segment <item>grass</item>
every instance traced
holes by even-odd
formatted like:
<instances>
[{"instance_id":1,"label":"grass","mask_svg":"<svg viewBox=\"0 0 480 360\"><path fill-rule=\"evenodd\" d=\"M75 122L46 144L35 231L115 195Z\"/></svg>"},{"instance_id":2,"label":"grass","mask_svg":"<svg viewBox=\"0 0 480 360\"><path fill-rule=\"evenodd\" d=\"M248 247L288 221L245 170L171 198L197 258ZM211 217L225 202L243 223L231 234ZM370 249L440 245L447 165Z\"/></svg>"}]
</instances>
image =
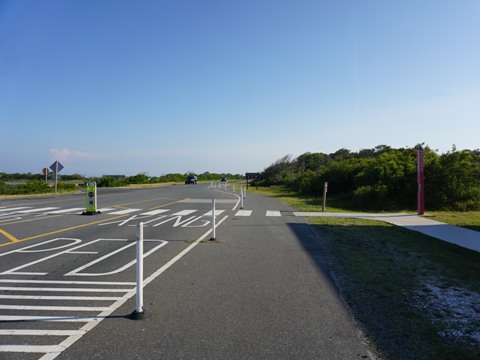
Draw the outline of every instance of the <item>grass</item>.
<instances>
[{"instance_id":1,"label":"grass","mask_svg":"<svg viewBox=\"0 0 480 360\"><path fill-rule=\"evenodd\" d=\"M314 212L322 211L322 198L310 196L302 196L282 186L266 188L259 187L258 191L255 187L250 187L249 190L259 194L278 198L294 207L299 211ZM328 199L326 206L325 211L330 212L348 212L344 206L344 202L341 198Z\"/></svg>"},{"instance_id":2,"label":"grass","mask_svg":"<svg viewBox=\"0 0 480 360\"><path fill-rule=\"evenodd\" d=\"M426 213L426 215L437 221L443 222L477 231L480 231L480 211L460 212L456 212L434 211Z\"/></svg>"},{"instance_id":3,"label":"grass","mask_svg":"<svg viewBox=\"0 0 480 360\"><path fill-rule=\"evenodd\" d=\"M367 337L371 349L383 359L480 359L480 253L382 222L358 219L308 218L323 247L332 274L342 295ZM303 211L318 211L318 205L311 205L311 199L299 197L281 188L263 189L260 193L276 197ZM435 212L429 215L437 220L478 229L480 212L464 213ZM349 209L334 209L345 211Z\"/></svg>"}]
</instances>

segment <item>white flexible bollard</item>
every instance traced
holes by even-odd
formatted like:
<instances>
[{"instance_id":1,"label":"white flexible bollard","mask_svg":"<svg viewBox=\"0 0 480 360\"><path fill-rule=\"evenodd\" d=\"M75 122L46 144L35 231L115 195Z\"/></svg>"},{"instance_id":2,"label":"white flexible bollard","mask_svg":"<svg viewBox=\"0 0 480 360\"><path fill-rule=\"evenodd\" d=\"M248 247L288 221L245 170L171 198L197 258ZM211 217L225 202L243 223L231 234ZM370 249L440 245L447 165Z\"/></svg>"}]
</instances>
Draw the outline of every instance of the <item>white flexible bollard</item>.
<instances>
[{"instance_id":1,"label":"white flexible bollard","mask_svg":"<svg viewBox=\"0 0 480 360\"><path fill-rule=\"evenodd\" d=\"M140 222L137 226L136 260L136 307L134 312L129 316L133 319L138 320L145 318L145 313L143 305L143 222Z\"/></svg>"},{"instance_id":2,"label":"white flexible bollard","mask_svg":"<svg viewBox=\"0 0 480 360\"><path fill-rule=\"evenodd\" d=\"M212 199L212 236L210 240L215 240L216 238L215 220L215 199Z\"/></svg>"},{"instance_id":3,"label":"white flexible bollard","mask_svg":"<svg viewBox=\"0 0 480 360\"><path fill-rule=\"evenodd\" d=\"M243 191L244 191L242 186L241 191L241 197L240 195L241 199L241 209L243 209L244 203Z\"/></svg>"}]
</instances>

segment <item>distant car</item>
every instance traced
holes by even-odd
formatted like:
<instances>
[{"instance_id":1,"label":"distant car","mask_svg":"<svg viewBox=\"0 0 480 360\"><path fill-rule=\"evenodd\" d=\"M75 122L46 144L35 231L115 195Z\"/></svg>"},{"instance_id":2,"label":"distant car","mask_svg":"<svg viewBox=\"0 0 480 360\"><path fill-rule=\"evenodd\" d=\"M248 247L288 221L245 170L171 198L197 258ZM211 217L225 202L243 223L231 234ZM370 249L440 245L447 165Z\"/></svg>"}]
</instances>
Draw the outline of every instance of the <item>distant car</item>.
<instances>
[{"instance_id":1,"label":"distant car","mask_svg":"<svg viewBox=\"0 0 480 360\"><path fill-rule=\"evenodd\" d=\"M221 180L221 182L227 182L227 180L224 176Z\"/></svg>"},{"instance_id":2,"label":"distant car","mask_svg":"<svg viewBox=\"0 0 480 360\"><path fill-rule=\"evenodd\" d=\"M197 177L195 176L188 176L185 181L185 184L197 184Z\"/></svg>"}]
</instances>

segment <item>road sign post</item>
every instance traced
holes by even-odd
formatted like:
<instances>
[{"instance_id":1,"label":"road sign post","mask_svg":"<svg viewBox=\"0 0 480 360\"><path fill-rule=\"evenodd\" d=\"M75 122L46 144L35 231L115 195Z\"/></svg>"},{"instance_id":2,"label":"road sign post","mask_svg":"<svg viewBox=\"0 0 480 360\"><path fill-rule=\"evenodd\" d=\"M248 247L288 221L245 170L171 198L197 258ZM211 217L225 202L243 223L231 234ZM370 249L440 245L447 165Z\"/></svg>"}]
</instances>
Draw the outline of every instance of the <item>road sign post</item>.
<instances>
[{"instance_id":1,"label":"road sign post","mask_svg":"<svg viewBox=\"0 0 480 360\"><path fill-rule=\"evenodd\" d=\"M43 168L42 171L42 173L45 177L45 182L49 181L47 179L49 173L49 169L47 168Z\"/></svg>"},{"instance_id":2,"label":"road sign post","mask_svg":"<svg viewBox=\"0 0 480 360\"><path fill-rule=\"evenodd\" d=\"M50 167L50 168L53 172L53 174L55 182L55 196L57 192L57 188L58 174L64 167L59 161L55 161Z\"/></svg>"},{"instance_id":3,"label":"road sign post","mask_svg":"<svg viewBox=\"0 0 480 360\"><path fill-rule=\"evenodd\" d=\"M97 188L95 180L87 183L86 190L86 211L81 214L84 215L91 215L100 214L101 212L97 210Z\"/></svg>"},{"instance_id":4,"label":"road sign post","mask_svg":"<svg viewBox=\"0 0 480 360\"><path fill-rule=\"evenodd\" d=\"M260 178L260 173L247 173L245 174L246 182L246 190L248 190L249 183L249 179L251 180L255 180L257 185L257 190L258 188L258 181Z\"/></svg>"},{"instance_id":5,"label":"road sign post","mask_svg":"<svg viewBox=\"0 0 480 360\"><path fill-rule=\"evenodd\" d=\"M326 203L326 198L328 187L328 182L324 182L323 198L322 211L323 212L325 211Z\"/></svg>"}]
</instances>

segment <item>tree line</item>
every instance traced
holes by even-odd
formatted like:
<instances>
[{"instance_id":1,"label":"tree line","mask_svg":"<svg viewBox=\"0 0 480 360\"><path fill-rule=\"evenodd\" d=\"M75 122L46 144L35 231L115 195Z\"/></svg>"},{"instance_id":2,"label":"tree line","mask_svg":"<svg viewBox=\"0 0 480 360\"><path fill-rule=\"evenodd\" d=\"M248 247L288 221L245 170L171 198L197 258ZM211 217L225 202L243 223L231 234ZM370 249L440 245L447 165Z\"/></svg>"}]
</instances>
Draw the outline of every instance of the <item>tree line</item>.
<instances>
[{"instance_id":1,"label":"tree line","mask_svg":"<svg viewBox=\"0 0 480 360\"><path fill-rule=\"evenodd\" d=\"M145 173L140 173L136 175L127 177L125 176L120 177L116 176L110 176L106 175L99 178L93 178L89 179L97 182L97 186L102 187L110 187L125 186L137 184L181 183L185 181L186 177L192 175L196 175L199 181L218 181L224 177L231 180L237 179L242 179L243 175L238 174L224 173L220 174L207 172L197 175L191 171L184 174L178 173L170 173L159 176L149 176Z\"/></svg>"},{"instance_id":2,"label":"tree line","mask_svg":"<svg viewBox=\"0 0 480 360\"><path fill-rule=\"evenodd\" d=\"M263 170L261 183L266 186L283 185L304 195L313 196L322 196L324 183L328 181L328 194L352 208L370 210L384 210L415 209L417 205L417 148L394 148L384 145L380 145L372 149L365 149L355 152L343 148L331 154L307 152L295 158L290 155L286 155ZM441 154L427 146L424 148L425 198L426 208L433 210L450 210L459 211L480 210L480 150L457 150L454 145L451 151Z\"/></svg>"},{"instance_id":3,"label":"tree line","mask_svg":"<svg viewBox=\"0 0 480 360\"><path fill-rule=\"evenodd\" d=\"M116 187L140 184L184 183L186 177L190 175L196 175L192 172L188 172L184 174L174 173L164 174L160 176L148 176L147 173L141 173L131 176L126 176L106 175L99 177L91 177L87 178L80 174L67 175L63 175L57 185L57 191L61 192L74 191L79 186L83 186L90 181L96 181L98 187ZM15 173L11 174L0 172L0 195L42 194L54 192L53 184L53 180L45 181L45 176L41 174L23 173ZM197 176L199 181L218 181L224 177L230 180L236 180L243 179L243 175L239 174L224 173L220 174L216 173L205 172ZM11 185L7 182L15 182Z\"/></svg>"}]
</instances>

